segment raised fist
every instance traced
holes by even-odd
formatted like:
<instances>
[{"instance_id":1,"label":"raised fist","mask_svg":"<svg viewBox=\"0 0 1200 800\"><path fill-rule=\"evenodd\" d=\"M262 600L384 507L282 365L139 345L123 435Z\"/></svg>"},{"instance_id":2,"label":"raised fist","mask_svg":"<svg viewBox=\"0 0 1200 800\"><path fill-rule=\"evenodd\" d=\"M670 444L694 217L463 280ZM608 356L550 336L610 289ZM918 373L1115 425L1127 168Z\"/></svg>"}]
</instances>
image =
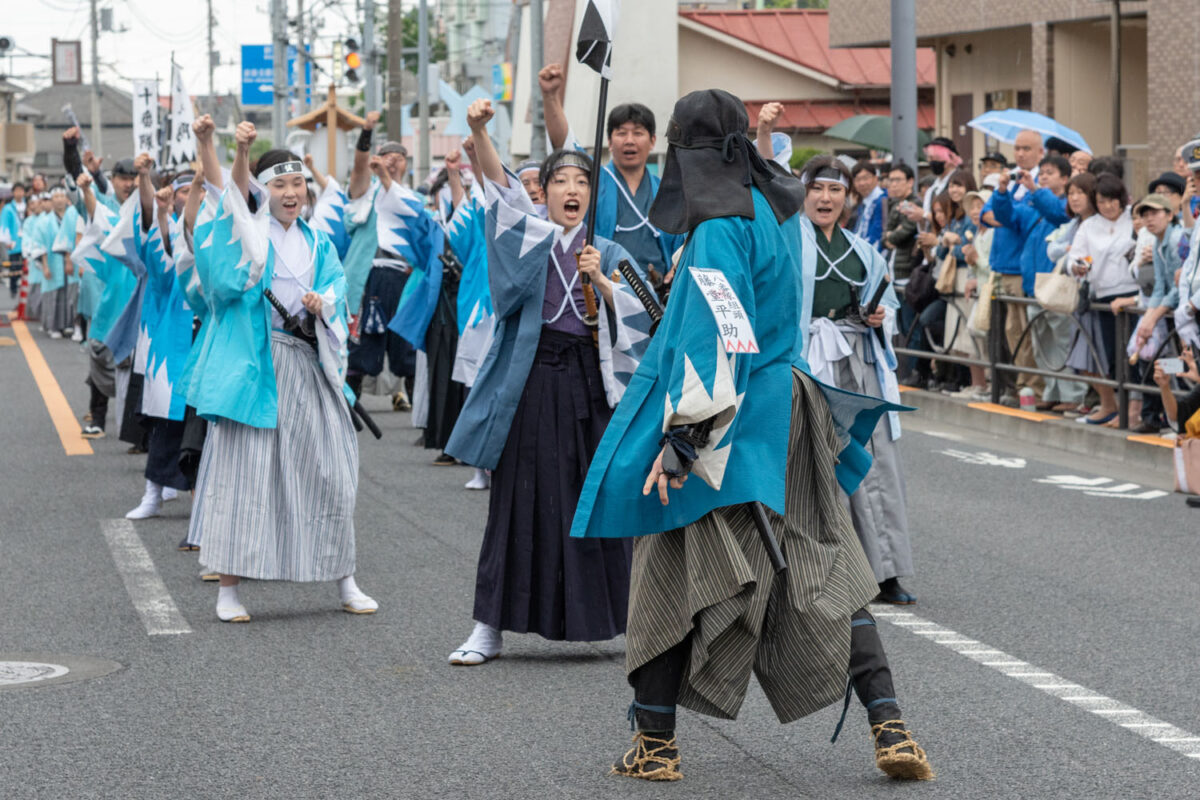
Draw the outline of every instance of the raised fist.
<instances>
[{"instance_id":1,"label":"raised fist","mask_svg":"<svg viewBox=\"0 0 1200 800\"><path fill-rule=\"evenodd\" d=\"M102 158L97 157L90 149L84 151L82 158L82 165L89 171L95 173L99 172L101 166Z\"/></svg>"},{"instance_id":2,"label":"raised fist","mask_svg":"<svg viewBox=\"0 0 1200 800\"><path fill-rule=\"evenodd\" d=\"M314 166L314 159L312 153L305 153L302 160L306 167L307 167L311 172Z\"/></svg>"},{"instance_id":3,"label":"raised fist","mask_svg":"<svg viewBox=\"0 0 1200 800\"><path fill-rule=\"evenodd\" d=\"M80 134L79 128L74 126L69 128L61 135L64 142L69 143L78 141Z\"/></svg>"},{"instance_id":4,"label":"raised fist","mask_svg":"<svg viewBox=\"0 0 1200 800\"><path fill-rule=\"evenodd\" d=\"M473 137L466 137L462 143L462 150L471 162L471 163L475 163L475 157L476 151L475 142Z\"/></svg>"},{"instance_id":5,"label":"raised fist","mask_svg":"<svg viewBox=\"0 0 1200 800\"><path fill-rule=\"evenodd\" d=\"M457 169L461 166L462 154L458 149L453 149L447 153L444 159L445 166L448 170L453 169Z\"/></svg>"},{"instance_id":6,"label":"raised fist","mask_svg":"<svg viewBox=\"0 0 1200 800\"><path fill-rule=\"evenodd\" d=\"M205 114L194 121L192 127L198 141L208 142L212 137L215 130L215 123L210 115Z\"/></svg>"},{"instance_id":7,"label":"raised fist","mask_svg":"<svg viewBox=\"0 0 1200 800\"><path fill-rule=\"evenodd\" d=\"M768 102L760 110L758 117L757 126L759 130L772 131L783 110L783 104L779 102Z\"/></svg>"},{"instance_id":8,"label":"raised fist","mask_svg":"<svg viewBox=\"0 0 1200 800\"><path fill-rule=\"evenodd\" d=\"M485 98L481 98L474 101L467 110L467 119L469 127L475 132L479 132L485 130L487 124L493 117L495 112L492 107L492 100Z\"/></svg>"},{"instance_id":9,"label":"raised fist","mask_svg":"<svg viewBox=\"0 0 1200 800\"><path fill-rule=\"evenodd\" d=\"M86 192L93 183L92 175L85 171L75 178L76 185L81 192Z\"/></svg>"},{"instance_id":10,"label":"raised fist","mask_svg":"<svg viewBox=\"0 0 1200 800\"><path fill-rule=\"evenodd\" d=\"M160 212L169 208L173 198L173 191L168 184L157 190L155 194L155 202Z\"/></svg>"},{"instance_id":11,"label":"raised fist","mask_svg":"<svg viewBox=\"0 0 1200 800\"><path fill-rule=\"evenodd\" d=\"M198 190L202 188L205 180L204 174L203 165L198 165L195 170L192 182L192 187L194 190Z\"/></svg>"},{"instance_id":12,"label":"raised fist","mask_svg":"<svg viewBox=\"0 0 1200 800\"><path fill-rule=\"evenodd\" d=\"M139 175L148 175L153 168L153 158L147 153L141 153L136 156L134 160L134 166Z\"/></svg>"},{"instance_id":13,"label":"raised fist","mask_svg":"<svg viewBox=\"0 0 1200 800\"><path fill-rule=\"evenodd\" d=\"M384 171L383 159L379 156L371 156L368 165L371 171L378 175L382 175Z\"/></svg>"},{"instance_id":14,"label":"raised fist","mask_svg":"<svg viewBox=\"0 0 1200 800\"><path fill-rule=\"evenodd\" d=\"M539 71L538 76L539 85L543 95L560 95L565 85L565 73L562 65L558 63L552 63L545 66Z\"/></svg>"},{"instance_id":15,"label":"raised fist","mask_svg":"<svg viewBox=\"0 0 1200 800\"><path fill-rule=\"evenodd\" d=\"M248 121L243 121L238 124L235 130L235 140L239 148L248 150L257 138L257 132L254 124Z\"/></svg>"},{"instance_id":16,"label":"raised fist","mask_svg":"<svg viewBox=\"0 0 1200 800\"><path fill-rule=\"evenodd\" d=\"M367 112L363 129L369 131L373 131L381 118L381 113L376 110Z\"/></svg>"}]
</instances>

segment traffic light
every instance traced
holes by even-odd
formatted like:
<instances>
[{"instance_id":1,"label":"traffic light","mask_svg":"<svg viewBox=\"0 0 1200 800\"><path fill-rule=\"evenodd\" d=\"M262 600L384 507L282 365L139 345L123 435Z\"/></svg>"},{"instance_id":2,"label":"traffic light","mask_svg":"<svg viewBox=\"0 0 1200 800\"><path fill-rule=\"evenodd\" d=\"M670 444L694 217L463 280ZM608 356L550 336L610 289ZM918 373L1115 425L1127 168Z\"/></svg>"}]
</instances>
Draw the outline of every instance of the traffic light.
<instances>
[{"instance_id":1,"label":"traffic light","mask_svg":"<svg viewBox=\"0 0 1200 800\"><path fill-rule=\"evenodd\" d=\"M357 71L361 68L361 59L358 50L358 43L354 38L349 38L344 42L346 51L344 58L345 68L344 74L347 81L351 83L357 83L359 79Z\"/></svg>"},{"instance_id":2,"label":"traffic light","mask_svg":"<svg viewBox=\"0 0 1200 800\"><path fill-rule=\"evenodd\" d=\"M6 54L13 46L13 40L7 36L0 36L0 55Z\"/></svg>"}]
</instances>

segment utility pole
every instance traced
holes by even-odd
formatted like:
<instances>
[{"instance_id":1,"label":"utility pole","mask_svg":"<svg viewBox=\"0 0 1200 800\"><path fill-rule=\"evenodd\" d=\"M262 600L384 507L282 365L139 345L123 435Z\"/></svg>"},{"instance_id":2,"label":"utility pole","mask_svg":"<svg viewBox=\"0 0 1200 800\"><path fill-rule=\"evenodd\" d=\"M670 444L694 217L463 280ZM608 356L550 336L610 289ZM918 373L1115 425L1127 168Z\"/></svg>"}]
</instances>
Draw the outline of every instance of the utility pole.
<instances>
[{"instance_id":1,"label":"utility pole","mask_svg":"<svg viewBox=\"0 0 1200 800\"><path fill-rule=\"evenodd\" d=\"M207 38L208 60L208 93L211 98L214 94L214 73L215 65L214 63L216 55L213 38L214 19L212 9L212 0L207 0Z\"/></svg>"},{"instance_id":2,"label":"utility pole","mask_svg":"<svg viewBox=\"0 0 1200 800\"><path fill-rule=\"evenodd\" d=\"M1112 122L1112 135L1113 139L1112 152L1119 155L1118 149L1121 144L1122 133L1121 120L1121 42L1120 19L1120 0L1112 0L1110 20L1110 71Z\"/></svg>"},{"instance_id":3,"label":"utility pole","mask_svg":"<svg viewBox=\"0 0 1200 800\"><path fill-rule=\"evenodd\" d=\"M91 107L90 111L92 132L91 139L93 150L98 157L103 157L102 132L102 121L100 101L99 68L98 46L99 18L97 0L90 0L91 34L92 63L91 68L92 76Z\"/></svg>"},{"instance_id":4,"label":"utility pole","mask_svg":"<svg viewBox=\"0 0 1200 800\"><path fill-rule=\"evenodd\" d=\"M298 11L296 20L297 30L297 45L298 57L296 63L296 82L298 86L297 101L297 108L301 111L306 110L309 97L308 74L309 70L308 61L308 53L306 49L304 14L304 0L297 0Z\"/></svg>"},{"instance_id":5,"label":"utility pole","mask_svg":"<svg viewBox=\"0 0 1200 800\"><path fill-rule=\"evenodd\" d=\"M379 89L378 60L375 48L375 0L364 0L364 14L363 35L362 39L365 93L364 97L366 110L379 110L382 104Z\"/></svg>"},{"instance_id":6,"label":"utility pole","mask_svg":"<svg viewBox=\"0 0 1200 800\"><path fill-rule=\"evenodd\" d=\"M915 170L918 164L917 131L916 39L915 10L914 0L891 0L891 44L892 74L891 97L893 163L903 161Z\"/></svg>"},{"instance_id":7,"label":"utility pole","mask_svg":"<svg viewBox=\"0 0 1200 800\"><path fill-rule=\"evenodd\" d=\"M544 28L542 0L529 0L531 37L530 66L532 108L532 120L530 150L530 158L539 161L546 159L546 136L543 103L538 76L544 61Z\"/></svg>"},{"instance_id":8,"label":"utility pole","mask_svg":"<svg viewBox=\"0 0 1200 800\"><path fill-rule=\"evenodd\" d=\"M388 0L387 83L387 104L386 125L388 138L398 142L402 137L402 126L403 34L403 21L402 0Z\"/></svg>"},{"instance_id":9,"label":"utility pole","mask_svg":"<svg viewBox=\"0 0 1200 800\"><path fill-rule=\"evenodd\" d=\"M418 98L419 118L417 171L415 177L418 183L426 178L430 171L430 148L428 80L429 46L427 0L419 0L418 11L419 16L418 25Z\"/></svg>"},{"instance_id":10,"label":"utility pole","mask_svg":"<svg viewBox=\"0 0 1200 800\"><path fill-rule=\"evenodd\" d=\"M272 27L273 81L272 147L283 148L286 135L285 124L288 116L287 105L287 52L288 44L286 12L286 0L270 0L270 10Z\"/></svg>"}]
</instances>

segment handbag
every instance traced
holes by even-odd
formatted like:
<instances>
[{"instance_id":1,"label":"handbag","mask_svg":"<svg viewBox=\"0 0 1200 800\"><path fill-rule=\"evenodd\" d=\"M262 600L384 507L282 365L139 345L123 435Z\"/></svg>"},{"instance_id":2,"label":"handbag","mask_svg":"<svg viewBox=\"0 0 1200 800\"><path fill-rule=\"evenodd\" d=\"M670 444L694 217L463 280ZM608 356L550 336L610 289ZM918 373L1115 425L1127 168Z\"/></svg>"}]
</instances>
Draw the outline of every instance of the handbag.
<instances>
[{"instance_id":1,"label":"handbag","mask_svg":"<svg viewBox=\"0 0 1200 800\"><path fill-rule=\"evenodd\" d=\"M970 327L973 333L980 336L986 336L990 330L992 303L995 292L996 284L995 273L990 273L980 289L970 321Z\"/></svg>"},{"instance_id":2,"label":"handbag","mask_svg":"<svg viewBox=\"0 0 1200 800\"><path fill-rule=\"evenodd\" d=\"M957 269L957 261L952 252L943 259L940 272L935 287L936 292L940 295L953 295L956 289Z\"/></svg>"},{"instance_id":3,"label":"handbag","mask_svg":"<svg viewBox=\"0 0 1200 800\"><path fill-rule=\"evenodd\" d=\"M1200 439L1194 438L1182 438L1177 440L1174 450L1174 460L1176 477L1175 486L1177 491L1187 494L1200 494Z\"/></svg>"},{"instance_id":4,"label":"handbag","mask_svg":"<svg viewBox=\"0 0 1200 800\"><path fill-rule=\"evenodd\" d=\"M1078 310L1080 301L1081 285L1077 280L1065 272L1066 257L1063 257L1050 273L1038 273L1035 277L1035 298L1043 309L1054 312L1068 314Z\"/></svg>"},{"instance_id":5,"label":"handbag","mask_svg":"<svg viewBox=\"0 0 1200 800\"><path fill-rule=\"evenodd\" d=\"M932 273L932 266L928 261L924 261L911 271L904 293L904 302L915 311L919 313L939 297Z\"/></svg>"}]
</instances>

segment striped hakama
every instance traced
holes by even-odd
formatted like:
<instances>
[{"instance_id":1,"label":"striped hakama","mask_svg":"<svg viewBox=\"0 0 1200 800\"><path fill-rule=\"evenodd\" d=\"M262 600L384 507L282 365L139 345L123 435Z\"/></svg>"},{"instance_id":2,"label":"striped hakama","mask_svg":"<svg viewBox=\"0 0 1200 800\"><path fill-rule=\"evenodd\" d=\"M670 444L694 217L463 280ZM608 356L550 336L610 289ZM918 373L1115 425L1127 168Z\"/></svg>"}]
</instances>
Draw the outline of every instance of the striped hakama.
<instances>
[{"instance_id":1,"label":"striped hakama","mask_svg":"<svg viewBox=\"0 0 1200 800\"><path fill-rule=\"evenodd\" d=\"M24 320L28 322L35 322L41 320L42 316L42 299L43 295L40 283L29 283L28 287ZM29 269L37 269L37 267L31 265Z\"/></svg>"},{"instance_id":2,"label":"striped hakama","mask_svg":"<svg viewBox=\"0 0 1200 800\"><path fill-rule=\"evenodd\" d=\"M41 294L41 318L43 329L47 332L60 332L73 325L73 315L69 315L67 286L63 285L59 288Z\"/></svg>"},{"instance_id":3,"label":"striped hakama","mask_svg":"<svg viewBox=\"0 0 1200 800\"><path fill-rule=\"evenodd\" d=\"M358 444L344 397L330 386L319 365L314 349L302 340L280 332L272 332L271 350L278 390L277 428L256 428L223 418L210 423L197 477L195 497L188 538L189 543L201 546L200 564L208 571L254 579L300 581L331 581L355 573L354 511L358 474Z\"/></svg>"},{"instance_id":4,"label":"striped hakama","mask_svg":"<svg viewBox=\"0 0 1200 800\"><path fill-rule=\"evenodd\" d=\"M850 618L879 592L838 491L834 470L840 445L824 398L814 381L793 370L793 399L788 455L785 517L767 511L790 569L777 578L746 508L730 506L710 513L685 528L639 538L635 541L625 668L629 674L690 637L690 649L677 703L720 719L737 717L753 670L780 721L789 723L844 697L850 653Z\"/></svg>"}]
</instances>

